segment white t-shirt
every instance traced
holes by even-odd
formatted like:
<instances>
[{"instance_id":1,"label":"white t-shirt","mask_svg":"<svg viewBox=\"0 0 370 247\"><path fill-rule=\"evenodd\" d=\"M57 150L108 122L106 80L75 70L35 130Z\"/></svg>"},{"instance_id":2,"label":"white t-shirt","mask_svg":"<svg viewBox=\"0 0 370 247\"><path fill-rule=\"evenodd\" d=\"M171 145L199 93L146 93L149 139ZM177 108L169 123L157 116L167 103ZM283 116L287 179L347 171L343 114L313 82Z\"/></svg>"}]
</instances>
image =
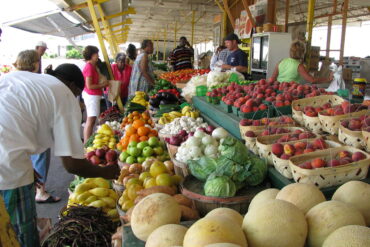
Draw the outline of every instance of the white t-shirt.
<instances>
[{"instance_id":1,"label":"white t-shirt","mask_svg":"<svg viewBox=\"0 0 370 247\"><path fill-rule=\"evenodd\" d=\"M83 145L80 137L81 111L77 100L69 88L53 76L34 73L23 71L15 71L0 77L0 190L11 189L30 184L34 181L34 174L32 164L30 159L30 155L40 153L44 151L48 148L53 147L56 156L69 156L79 159L83 159Z\"/></svg>"}]
</instances>

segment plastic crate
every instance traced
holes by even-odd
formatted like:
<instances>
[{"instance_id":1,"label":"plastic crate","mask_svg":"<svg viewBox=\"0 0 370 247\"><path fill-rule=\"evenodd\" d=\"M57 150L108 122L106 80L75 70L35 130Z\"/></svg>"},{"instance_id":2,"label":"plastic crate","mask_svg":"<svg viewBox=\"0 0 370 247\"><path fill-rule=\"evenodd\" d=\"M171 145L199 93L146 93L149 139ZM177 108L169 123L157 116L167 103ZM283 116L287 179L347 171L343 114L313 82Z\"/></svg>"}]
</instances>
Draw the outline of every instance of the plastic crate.
<instances>
[{"instance_id":1,"label":"plastic crate","mask_svg":"<svg viewBox=\"0 0 370 247\"><path fill-rule=\"evenodd\" d=\"M232 105L229 105L225 104L222 100L220 103L221 107L224 111L228 113L232 113Z\"/></svg>"}]
</instances>

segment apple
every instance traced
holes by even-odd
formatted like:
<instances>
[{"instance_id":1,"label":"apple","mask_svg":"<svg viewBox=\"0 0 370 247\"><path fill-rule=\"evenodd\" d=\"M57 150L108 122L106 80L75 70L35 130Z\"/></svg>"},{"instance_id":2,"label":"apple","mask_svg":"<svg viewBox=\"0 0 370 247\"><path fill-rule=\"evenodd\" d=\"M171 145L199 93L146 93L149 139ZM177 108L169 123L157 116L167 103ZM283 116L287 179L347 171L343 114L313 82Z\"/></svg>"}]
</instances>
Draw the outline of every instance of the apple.
<instances>
[{"instance_id":1,"label":"apple","mask_svg":"<svg viewBox=\"0 0 370 247\"><path fill-rule=\"evenodd\" d=\"M137 162L141 164L142 163L146 160L146 157L139 156L138 158L137 156Z\"/></svg>"},{"instance_id":2,"label":"apple","mask_svg":"<svg viewBox=\"0 0 370 247\"><path fill-rule=\"evenodd\" d=\"M99 158L103 158L105 155L106 151L103 149L96 149L95 153L97 157L98 156Z\"/></svg>"},{"instance_id":3,"label":"apple","mask_svg":"<svg viewBox=\"0 0 370 247\"><path fill-rule=\"evenodd\" d=\"M137 147L137 144L139 144L135 141L131 141L128 146L128 148L133 147Z\"/></svg>"},{"instance_id":4,"label":"apple","mask_svg":"<svg viewBox=\"0 0 370 247\"><path fill-rule=\"evenodd\" d=\"M154 153L157 155L161 155L165 152L164 151L163 147L159 146L158 146L154 148L153 149Z\"/></svg>"},{"instance_id":5,"label":"apple","mask_svg":"<svg viewBox=\"0 0 370 247\"><path fill-rule=\"evenodd\" d=\"M90 162L95 165L99 165L101 162L100 158L98 156L94 155L90 158Z\"/></svg>"},{"instance_id":6,"label":"apple","mask_svg":"<svg viewBox=\"0 0 370 247\"><path fill-rule=\"evenodd\" d=\"M147 146L149 146L149 145L148 141L143 141L139 143L138 142L137 147L142 150Z\"/></svg>"},{"instance_id":7,"label":"apple","mask_svg":"<svg viewBox=\"0 0 370 247\"><path fill-rule=\"evenodd\" d=\"M112 150L109 150L107 153L106 151L105 158L107 162L111 162L117 160L117 155L116 151Z\"/></svg>"},{"instance_id":8,"label":"apple","mask_svg":"<svg viewBox=\"0 0 370 247\"><path fill-rule=\"evenodd\" d=\"M136 147L129 147L128 150L128 154L129 152L130 156L137 157L140 155L141 151L142 150Z\"/></svg>"},{"instance_id":9,"label":"apple","mask_svg":"<svg viewBox=\"0 0 370 247\"><path fill-rule=\"evenodd\" d=\"M121 162L125 162L126 159L130 156L127 151L125 151L121 152L121 154L119 155L119 159Z\"/></svg>"},{"instance_id":10,"label":"apple","mask_svg":"<svg viewBox=\"0 0 370 247\"><path fill-rule=\"evenodd\" d=\"M136 161L135 157L131 156L129 156L129 158L128 156L125 162L125 163L130 164L136 163Z\"/></svg>"},{"instance_id":11,"label":"apple","mask_svg":"<svg viewBox=\"0 0 370 247\"><path fill-rule=\"evenodd\" d=\"M148 144L152 147L158 146L159 145L159 141L157 137L150 137L148 141Z\"/></svg>"},{"instance_id":12,"label":"apple","mask_svg":"<svg viewBox=\"0 0 370 247\"><path fill-rule=\"evenodd\" d=\"M93 155L97 155L95 153L95 151L91 151L86 154L86 159L90 160L90 159Z\"/></svg>"},{"instance_id":13,"label":"apple","mask_svg":"<svg viewBox=\"0 0 370 247\"><path fill-rule=\"evenodd\" d=\"M150 157L153 153L154 151L152 147L148 146L144 147L144 148L142 152L145 157Z\"/></svg>"}]
</instances>

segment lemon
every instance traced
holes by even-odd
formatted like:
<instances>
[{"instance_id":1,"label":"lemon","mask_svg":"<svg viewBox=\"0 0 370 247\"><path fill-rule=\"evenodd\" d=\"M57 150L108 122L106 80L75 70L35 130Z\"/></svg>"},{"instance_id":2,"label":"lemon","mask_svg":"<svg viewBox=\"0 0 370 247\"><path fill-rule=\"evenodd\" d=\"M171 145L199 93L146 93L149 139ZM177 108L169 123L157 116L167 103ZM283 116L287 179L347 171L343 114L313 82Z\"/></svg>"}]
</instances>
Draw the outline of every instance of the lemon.
<instances>
[{"instance_id":1,"label":"lemon","mask_svg":"<svg viewBox=\"0 0 370 247\"><path fill-rule=\"evenodd\" d=\"M144 172L140 174L139 179L140 181L144 182L146 178L150 177L148 178L152 177L151 176L149 172Z\"/></svg>"},{"instance_id":2,"label":"lemon","mask_svg":"<svg viewBox=\"0 0 370 247\"><path fill-rule=\"evenodd\" d=\"M159 174L156 178L156 184L159 186L171 186L172 184L172 179L170 175L166 173L162 173L164 174Z\"/></svg>"},{"instance_id":3,"label":"lemon","mask_svg":"<svg viewBox=\"0 0 370 247\"><path fill-rule=\"evenodd\" d=\"M139 178L130 178L127 182L125 186L127 187L125 188L131 187L129 186L135 184L139 185L142 185L142 181L139 180Z\"/></svg>"},{"instance_id":4,"label":"lemon","mask_svg":"<svg viewBox=\"0 0 370 247\"><path fill-rule=\"evenodd\" d=\"M140 185L136 184L132 184L128 189L128 195L129 199L134 201L135 200L137 196L137 192L143 189L145 189Z\"/></svg>"},{"instance_id":5,"label":"lemon","mask_svg":"<svg viewBox=\"0 0 370 247\"><path fill-rule=\"evenodd\" d=\"M146 182L144 186L145 188L149 188L158 185L156 183L156 179L154 178L149 178Z\"/></svg>"},{"instance_id":6,"label":"lemon","mask_svg":"<svg viewBox=\"0 0 370 247\"><path fill-rule=\"evenodd\" d=\"M159 175L160 174L166 173L167 172L167 168L166 167L163 163L159 161L155 161L155 163L154 161L150 168L150 173L152 177L155 177Z\"/></svg>"}]
</instances>

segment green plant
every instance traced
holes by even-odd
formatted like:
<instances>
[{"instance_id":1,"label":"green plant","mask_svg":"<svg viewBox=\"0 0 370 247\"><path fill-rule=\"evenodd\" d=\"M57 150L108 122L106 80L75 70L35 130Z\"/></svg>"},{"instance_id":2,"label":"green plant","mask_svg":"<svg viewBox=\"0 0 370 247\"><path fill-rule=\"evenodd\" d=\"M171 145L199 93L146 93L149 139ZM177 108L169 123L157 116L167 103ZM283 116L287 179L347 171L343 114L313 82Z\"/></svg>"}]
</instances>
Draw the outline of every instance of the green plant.
<instances>
[{"instance_id":1,"label":"green plant","mask_svg":"<svg viewBox=\"0 0 370 247\"><path fill-rule=\"evenodd\" d=\"M74 48L73 48L69 50L68 50L66 54L66 58L75 59L81 59L83 58L83 54L82 56L81 52Z\"/></svg>"}]
</instances>

